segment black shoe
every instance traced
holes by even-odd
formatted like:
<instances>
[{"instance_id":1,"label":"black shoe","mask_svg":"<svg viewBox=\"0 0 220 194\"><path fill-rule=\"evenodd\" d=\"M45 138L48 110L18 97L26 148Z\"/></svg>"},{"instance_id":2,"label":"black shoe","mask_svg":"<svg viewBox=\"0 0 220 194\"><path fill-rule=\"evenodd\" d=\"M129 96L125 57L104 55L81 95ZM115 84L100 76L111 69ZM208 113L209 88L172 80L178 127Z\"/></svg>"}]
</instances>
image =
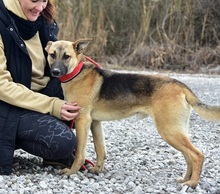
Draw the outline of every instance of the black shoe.
<instances>
[{"instance_id":1,"label":"black shoe","mask_svg":"<svg viewBox=\"0 0 220 194\"><path fill-rule=\"evenodd\" d=\"M75 159L75 157L72 153L72 155L70 155L70 157L62 159L55 160L51 160L43 159L43 165L46 166L51 166L55 168L58 167L67 168L71 168L72 165ZM88 170L90 168L95 166L95 164L91 161L87 159L86 159L84 164L81 166L80 170L83 171Z\"/></svg>"},{"instance_id":2,"label":"black shoe","mask_svg":"<svg viewBox=\"0 0 220 194\"><path fill-rule=\"evenodd\" d=\"M74 161L75 157L72 153L69 157L55 160L43 159L43 165L46 166L51 166L56 168L57 167L67 168L71 168L72 165Z\"/></svg>"}]
</instances>

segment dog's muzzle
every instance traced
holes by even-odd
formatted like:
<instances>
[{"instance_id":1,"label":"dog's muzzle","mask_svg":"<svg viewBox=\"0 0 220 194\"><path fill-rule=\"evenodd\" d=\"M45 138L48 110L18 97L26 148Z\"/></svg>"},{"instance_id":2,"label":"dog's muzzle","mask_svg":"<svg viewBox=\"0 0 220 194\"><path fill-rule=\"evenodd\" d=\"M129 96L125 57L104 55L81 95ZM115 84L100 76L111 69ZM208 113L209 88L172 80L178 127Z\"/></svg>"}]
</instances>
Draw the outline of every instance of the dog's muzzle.
<instances>
[{"instance_id":1,"label":"dog's muzzle","mask_svg":"<svg viewBox=\"0 0 220 194\"><path fill-rule=\"evenodd\" d=\"M52 76L54 77L58 77L63 76L67 74L67 67L62 63L59 62L52 64L50 71Z\"/></svg>"}]
</instances>

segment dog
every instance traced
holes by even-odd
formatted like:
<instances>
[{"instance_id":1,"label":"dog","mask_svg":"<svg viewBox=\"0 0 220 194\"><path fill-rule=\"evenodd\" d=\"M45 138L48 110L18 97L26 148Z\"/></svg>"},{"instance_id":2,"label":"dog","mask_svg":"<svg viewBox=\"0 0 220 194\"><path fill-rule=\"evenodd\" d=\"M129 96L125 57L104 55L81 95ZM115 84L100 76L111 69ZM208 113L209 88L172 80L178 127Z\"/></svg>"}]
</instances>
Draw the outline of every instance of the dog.
<instances>
[{"instance_id":1,"label":"dog","mask_svg":"<svg viewBox=\"0 0 220 194\"><path fill-rule=\"evenodd\" d=\"M183 83L177 80L165 76L124 73L120 73L104 69L93 64L84 63L84 51L92 39L81 39L74 42L62 40L48 43L45 49L48 54L48 60L52 76L60 78L63 91L66 100L70 102L77 102L81 108L79 116L75 120L75 124L77 140L77 144L75 160L70 169L63 169L63 172L68 176L78 171L85 160L85 153L88 136L88 130L90 127L92 134L97 158L95 167L91 169L91 173L100 173L103 169L106 156L106 150L103 130L101 125L101 121L117 120L129 117L136 114L140 117L144 117L151 116L161 137L170 145L182 153L186 161L187 169L185 176L177 181L183 186L186 185L193 188L197 186L199 181L204 159L203 153L196 148L191 142L187 133L190 114L193 108L203 119L215 121L220 121L220 107L207 105L201 102L191 90Z\"/></svg>"}]
</instances>

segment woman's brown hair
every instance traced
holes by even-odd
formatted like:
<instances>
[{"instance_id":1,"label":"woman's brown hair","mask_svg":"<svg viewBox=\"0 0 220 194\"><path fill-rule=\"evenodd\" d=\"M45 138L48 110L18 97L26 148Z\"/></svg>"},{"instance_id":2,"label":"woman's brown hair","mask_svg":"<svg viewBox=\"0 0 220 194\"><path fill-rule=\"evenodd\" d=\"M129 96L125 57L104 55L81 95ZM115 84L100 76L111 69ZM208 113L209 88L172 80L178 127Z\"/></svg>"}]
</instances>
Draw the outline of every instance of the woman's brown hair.
<instances>
[{"instance_id":1,"label":"woman's brown hair","mask_svg":"<svg viewBox=\"0 0 220 194\"><path fill-rule=\"evenodd\" d=\"M53 0L48 0L48 2L46 8L42 11L42 15L46 20L47 22L52 23L54 21L56 10L55 12L55 7L52 1Z\"/></svg>"}]
</instances>

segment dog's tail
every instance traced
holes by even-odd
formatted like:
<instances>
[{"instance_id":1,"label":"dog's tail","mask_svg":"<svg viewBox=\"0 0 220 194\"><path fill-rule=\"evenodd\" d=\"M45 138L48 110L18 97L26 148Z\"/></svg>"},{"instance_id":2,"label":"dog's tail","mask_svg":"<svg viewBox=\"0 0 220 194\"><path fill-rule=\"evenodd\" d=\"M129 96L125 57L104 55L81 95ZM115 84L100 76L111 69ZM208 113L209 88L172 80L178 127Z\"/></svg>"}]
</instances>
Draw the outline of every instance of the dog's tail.
<instances>
[{"instance_id":1,"label":"dog's tail","mask_svg":"<svg viewBox=\"0 0 220 194\"><path fill-rule=\"evenodd\" d=\"M186 89L185 91L186 97L187 102L189 103L198 115L207 120L216 121L220 121L220 106L212 106L202 103L198 98L190 89Z\"/></svg>"}]
</instances>

